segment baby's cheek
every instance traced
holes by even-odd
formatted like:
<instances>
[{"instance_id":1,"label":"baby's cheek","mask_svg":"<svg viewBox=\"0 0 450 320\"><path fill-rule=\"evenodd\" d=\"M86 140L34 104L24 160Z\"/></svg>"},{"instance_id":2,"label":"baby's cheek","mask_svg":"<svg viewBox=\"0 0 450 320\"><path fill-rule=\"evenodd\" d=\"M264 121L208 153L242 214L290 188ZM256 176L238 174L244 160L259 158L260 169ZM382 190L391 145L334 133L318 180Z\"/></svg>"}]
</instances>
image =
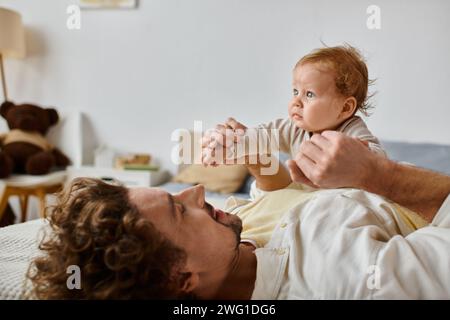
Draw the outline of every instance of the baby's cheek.
<instances>
[{"instance_id":1,"label":"baby's cheek","mask_svg":"<svg viewBox=\"0 0 450 320\"><path fill-rule=\"evenodd\" d=\"M305 110L304 115L304 120L305 124L308 128L309 131L312 131L319 130L323 125L326 120L327 115L320 112L320 110L313 108L308 109L310 110Z\"/></svg>"},{"instance_id":2,"label":"baby's cheek","mask_svg":"<svg viewBox=\"0 0 450 320\"><path fill-rule=\"evenodd\" d=\"M314 125L318 122L320 121L320 117L314 107L309 107L311 108L305 108L303 115L304 120L310 125Z\"/></svg>"}]
</instances>

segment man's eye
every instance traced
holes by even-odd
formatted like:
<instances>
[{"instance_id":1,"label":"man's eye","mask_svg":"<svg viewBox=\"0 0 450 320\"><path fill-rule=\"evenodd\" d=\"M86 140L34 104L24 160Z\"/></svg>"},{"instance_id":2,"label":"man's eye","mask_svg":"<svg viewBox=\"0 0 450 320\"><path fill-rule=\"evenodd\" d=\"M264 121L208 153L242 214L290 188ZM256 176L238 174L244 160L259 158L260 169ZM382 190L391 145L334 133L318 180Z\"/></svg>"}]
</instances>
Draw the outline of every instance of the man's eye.
<instances>
[{"instance_id":1,"label":"man's eye","mask_svg":"<svg viewBox=\"0 0 450 320\"><path fill-rule=\"evenodd\" d=\"M308 98L312 98L316 95L311 91L307 91L306 93L306 97Z\"/></svg>"},{"instance_id":2,"label":"man's eye","mask_svg":"<svg viewBox=\"0 0 450 320\"><path fill-rule=\"evenodd\" d=\"M299 93L297 89L293 89L293 94L294 96L298 96Z\"/></svg>"}]
</instances>

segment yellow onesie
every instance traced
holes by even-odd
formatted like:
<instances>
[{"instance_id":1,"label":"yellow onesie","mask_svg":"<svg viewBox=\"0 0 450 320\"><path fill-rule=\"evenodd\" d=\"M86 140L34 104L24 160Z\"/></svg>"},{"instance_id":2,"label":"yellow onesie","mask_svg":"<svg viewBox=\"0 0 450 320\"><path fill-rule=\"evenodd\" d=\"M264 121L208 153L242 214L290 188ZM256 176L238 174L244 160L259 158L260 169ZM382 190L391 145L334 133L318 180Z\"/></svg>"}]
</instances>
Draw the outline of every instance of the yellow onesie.
<instances>
[{"instance_id":1,"label":"yellow onesie","mask_svg":"<svg viewBox=\"0 0 450 320\"><path fill-rule=\"evenodd\" d=\"M252 188L252 200L245 200L233 197L228 198L225 208L225 211L238 215L243 221L243 230L240 237L244 240L251 240L259 247L265 246L270 239L273 231L283 216L291 209L313 198L317 193L323 191L319 189L313 189L300 184L293 183L284 189L269 192L255 191L254 185ZM396 214L394 216L396 220L399 220L416 230L429 224L416 213L397 204L391 203L392 207Z\"/></svg>"}]
</instances>

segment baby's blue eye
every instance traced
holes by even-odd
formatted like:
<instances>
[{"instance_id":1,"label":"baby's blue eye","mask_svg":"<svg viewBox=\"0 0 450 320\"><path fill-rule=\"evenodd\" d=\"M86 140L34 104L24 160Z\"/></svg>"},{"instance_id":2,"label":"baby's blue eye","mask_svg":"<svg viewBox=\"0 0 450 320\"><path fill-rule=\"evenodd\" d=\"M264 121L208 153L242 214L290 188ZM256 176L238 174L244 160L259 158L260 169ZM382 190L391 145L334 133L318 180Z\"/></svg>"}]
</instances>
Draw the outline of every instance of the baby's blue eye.
<instances>
[{"instance_id":1,"label":"baby's blue eye","mask_svg":"<svg viewBox=\"0 0 450 320\"><path fill-rule=\"evenodd\" d=\"M297 89L293 89L293 94L294 96L298 96L299 93Z\"/></svg>"},{"instance_id":2,"label":"baby's blue eye","mask_svg":"<svg viewBox=\"0 0 450 320\"><path fill-rule=\"evenodd\" d=\"M309 91L306 92L306 97L309 98L313 98L315 95L313 92Z\"/></svg>"}]
</instances>

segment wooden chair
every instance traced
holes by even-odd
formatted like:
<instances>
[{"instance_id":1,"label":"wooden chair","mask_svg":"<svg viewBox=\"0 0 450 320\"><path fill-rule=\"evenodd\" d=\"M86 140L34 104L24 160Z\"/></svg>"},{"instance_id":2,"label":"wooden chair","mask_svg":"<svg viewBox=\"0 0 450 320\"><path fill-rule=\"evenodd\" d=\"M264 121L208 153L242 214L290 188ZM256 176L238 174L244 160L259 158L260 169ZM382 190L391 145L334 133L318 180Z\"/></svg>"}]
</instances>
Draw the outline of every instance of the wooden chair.
<instances>
[{"instance_id":1,"label":"wooden chair","mask_svg":"<svg viewBox=\"0 0 450 320\"><path fill-rule=\"evenodd\" d=\"M39 213L41 218L45 218L46 196L47 194L51 194L59 191L62 187L66 177L66 171L60 171L41 176L15 175L7 179L6 179L3 193L0 200L0 220L9 202L10 197L15 196L19 197L21 222L25 222L27 219L29 197L34 196L38 198L39 202Z\"/></svg>"},{"instance_id":2,"label":"wooden chair","mask_svg":"<svg viewBox=\"0 0 450 320\"><path fill-rule=\"evenodd\" d=\"M39 211L40 217L45 218L46 196L59 191L62 187L66 179L67 173L66 169L39 176L21 174L13 175L9 178L0 180L0 221L9 203L9 198L16 195L19 199L19 206L21 222L27 221L28 204L30 196L37 197L39 202ZM50 129L47 137L49 141L65 153L71 160L73 166L81 166L82 158L82 137L81 133L82 129L81 125L82 115L80 112L73 112L66 115L62 115L58 125ZM1 190L3 185L3 193Z\"/></svg>"}]
</instances>

